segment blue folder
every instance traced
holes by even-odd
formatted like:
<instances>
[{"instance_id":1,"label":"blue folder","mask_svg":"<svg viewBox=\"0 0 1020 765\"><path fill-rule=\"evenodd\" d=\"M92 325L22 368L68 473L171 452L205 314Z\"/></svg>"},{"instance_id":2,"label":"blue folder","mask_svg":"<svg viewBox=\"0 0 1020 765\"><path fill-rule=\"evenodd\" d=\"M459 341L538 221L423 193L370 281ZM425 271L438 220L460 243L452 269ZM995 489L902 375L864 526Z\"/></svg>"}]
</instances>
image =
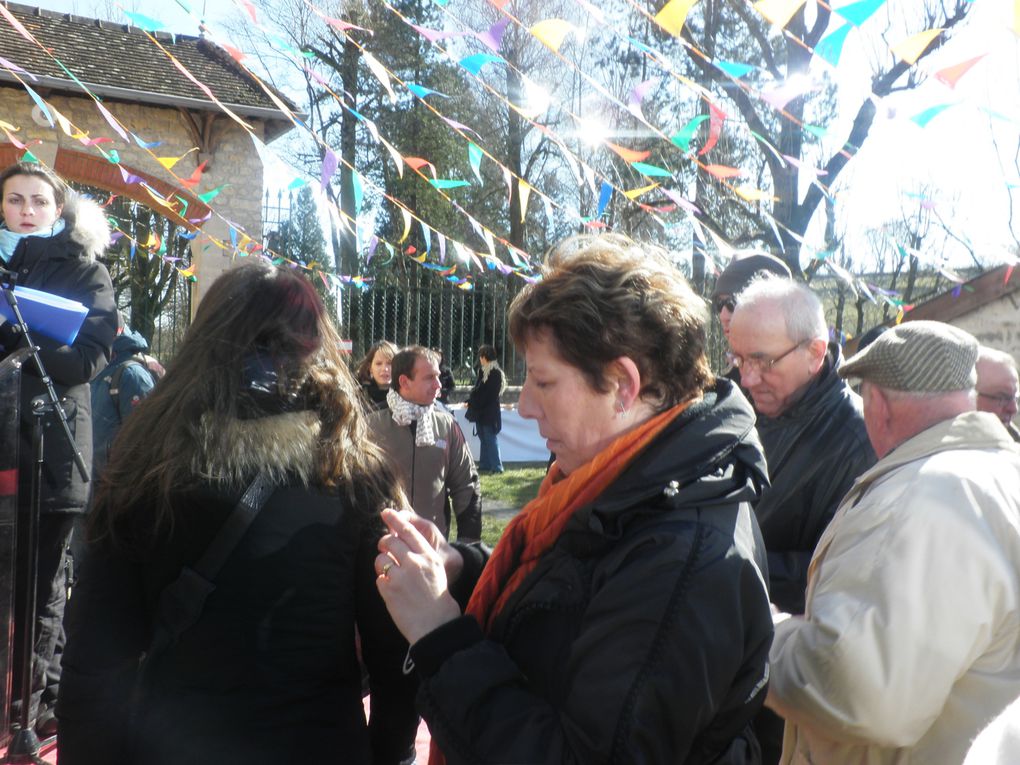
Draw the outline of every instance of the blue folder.
<instances>
[{"instance_id":1,"label":"blue folder","mask_svg":"<svg viewBox=\"0 0 1020 765\"><path fill-rule=\"evenodd\" d=\"M30 332L42 334L59 342L69 345L73 343L84 320L88 313L88 308L80 302L68 299L46 292L21 286L15 286L14 291L21 312ZM0 296L0 314L10 321L14 321L13 313L6 300Z\"/></svg>"}]
</instances>

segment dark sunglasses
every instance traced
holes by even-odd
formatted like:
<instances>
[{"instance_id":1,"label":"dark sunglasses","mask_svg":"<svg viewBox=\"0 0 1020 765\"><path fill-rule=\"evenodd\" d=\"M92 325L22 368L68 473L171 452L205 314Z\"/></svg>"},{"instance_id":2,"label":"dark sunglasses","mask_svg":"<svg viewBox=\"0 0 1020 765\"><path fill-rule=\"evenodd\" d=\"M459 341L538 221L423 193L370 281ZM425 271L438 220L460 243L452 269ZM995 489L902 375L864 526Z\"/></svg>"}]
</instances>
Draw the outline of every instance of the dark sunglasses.
<instances>
[{"instance_id":1,"label":"dark sunglasses","mask_svg":"<svg viewBox=\"0 0 1020 765\"><path fill-rule=\"evenodd\" d=\"M721 295L713 298L712 302L712 306L715 313L720 313L725 307L732 313L735 308L736 302L733 296Z\"/></svg>"}]
</instances>

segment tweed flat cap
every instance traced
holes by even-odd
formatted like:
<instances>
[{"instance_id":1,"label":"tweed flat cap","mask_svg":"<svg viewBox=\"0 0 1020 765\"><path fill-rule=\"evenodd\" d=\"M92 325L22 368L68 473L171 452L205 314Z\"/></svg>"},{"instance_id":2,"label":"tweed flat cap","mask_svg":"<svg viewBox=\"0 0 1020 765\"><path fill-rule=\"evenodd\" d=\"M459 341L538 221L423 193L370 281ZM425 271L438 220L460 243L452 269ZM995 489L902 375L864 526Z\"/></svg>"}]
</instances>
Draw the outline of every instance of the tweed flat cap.
<instances>
[{"instance_id":1,"label":"tweed flat cap","mask_svg":"<svg viewBox=\"0 0 1020 765\"><path fill-rule=\"evenodd\" d=\"M758 273L770 273L783 278L791 279L791 272L787 264L778 258L767 254L756 254L732 260L721 273L714 288L712 297L719 295L735 295L744 289Z\"/></svg>"},{"instance_id":2,"label":"tweed flat cap","mask_svg":"<svg viewBox=\"0 0 1020 765\"><path fill-rule=\"evenodd\" d=\"M884 333L862 351L856 354L839 368L839 374L845 378L859 378L889 389L910 392L949 392L970 389L976 384L975 364L979 346L977 340L965 331L943 322L921 320L906 322Z\"/></svg>"}]
</instances>

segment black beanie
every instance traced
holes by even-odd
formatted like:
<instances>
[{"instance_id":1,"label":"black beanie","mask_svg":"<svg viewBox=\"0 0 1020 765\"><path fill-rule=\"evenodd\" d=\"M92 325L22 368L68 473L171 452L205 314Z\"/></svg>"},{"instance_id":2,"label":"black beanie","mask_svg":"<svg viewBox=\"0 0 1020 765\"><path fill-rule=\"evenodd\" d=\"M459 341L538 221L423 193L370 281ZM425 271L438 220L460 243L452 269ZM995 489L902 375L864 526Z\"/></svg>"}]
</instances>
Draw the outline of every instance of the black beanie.
<instances>
[{"instance_id":1,"label":"black beanie","mask_svg":"<svg viewBox=\"0 0 1020 765\"><path fill-rule=\"evenodd\" d=\"M791 271L785 262L774 256L766 254L755 254L731 261L718 277L712 296L723 295L735 295L747 287L754 277L760 273L770 273L786 279L792 278Z\"/></svg>"}]
</instances>

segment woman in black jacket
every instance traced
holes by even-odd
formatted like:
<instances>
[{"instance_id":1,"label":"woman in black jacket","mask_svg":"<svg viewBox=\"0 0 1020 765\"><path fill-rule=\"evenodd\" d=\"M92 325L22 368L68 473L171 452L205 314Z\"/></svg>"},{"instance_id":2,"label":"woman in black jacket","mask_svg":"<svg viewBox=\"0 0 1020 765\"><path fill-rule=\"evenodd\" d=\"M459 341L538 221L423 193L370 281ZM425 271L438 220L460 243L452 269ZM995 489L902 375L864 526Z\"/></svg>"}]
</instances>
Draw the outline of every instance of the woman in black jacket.
<instances>
[{"instance_id":1,"label":"woman in black jacket","mask_svg":"<svg viewBox=\"0 0 1020 765\"><path fill-rule=\"evenodd\" d=\"M386 340L381 340L372 345L357 367L355 374L357 380L361 385L364 399L369 410L379 410L388 408L387 397L391 382L391 364L393 356L398 352L398 348L392 343Z\"/></svg>"},{"instance_id":2,"label":"woman in black jacket","mask_svg":"<svg viewBox=\"0 0 1020 765\"><path fill-rule=\"evenodd\" d=\"M497 437L502 425L500 398L506 387L505 376L498 363L495 348L490 345L481 345L478 349L479 368L476 382L469 395L467 406L467 419L474 423L480 445L478 466L479 472L489 472L500 473L504 472Z\"/></svg>"},{"instance_id":3,"label":"woman in black jacket","mask_svg":"<svg viewBox=\"0 0 1020 765\"><path fill-rule=\"evenodd\" d=\"M483 551L445 542L433 527L407 513L383 512L391 532L380 544L378 587L406 638L421 681L418 705L436 744L431 761L462 765L490 763L635 763L661 765L759 762L760 753L749 723L765 699L772 624L765 583L765 555L751 508L768 482L750 405L728 380L713 380L705 353L705 307L677 272L647 248L613 235L569 241L556 250L540 281L525 287L510 309L510 330L529 367L519 404L520 415L535 419L556 459L534 500L509 524L482 573Z\"/></svg>"},{"instance_id":4,"label":"woman in black jacket","mask_svg":"<svg viewBox=\"0 0 1020 765\"><path fill-rule=\"evenodd\" d=\"M17 274L17 284L81 302L89 310L75 338L69 344L33 330L30 334L58 397L64 400L74 444L91 473L92 451L92 425L89 381L108 364L117 327L113 286L106 267L95 261L109 243L109 226L102 210L92 201L82 198L38 163L18 163L0 173L3 221L0 231L0 266ZM59 664L51 666L66 602L65 553L75 516L85 511L90 489L74 464L72 447L55 421L56 414L47 414L44 443L39 538L32 704L29 717L43 734L53 733L52 686L59 674ZM27 509L30 503L33 460L31 401L47 391L33 362L27 362L22 379L18 498L20 508ZM24 623L22 593L28 584L27 546L24 536L28 523L18 523L16 624ZM16 325L0 316L0 361L26 344ZM15 632L15 667L20 665L22 630ZM12 699L21 699L17 672ZM52 685L43 699L43 688L47 681Z\"/></svg>"},{"instance_id":5,"label":"woman in black jacket","mask_svg":"<svg viewBox=\"0 0 1020 765\"><path fill-rule=\"evenodd\" d=\"M395 765L413 755L415 679L400 672L407 645L389 619L374 587L373 550L382 532L377 513L385 506L404 506L402 493L384 458L368 437L357 386L341 357L339 339L312 284L299 274L254 263L227 272L211 286L165 378L127 421L114 442L91 517L89 547L69 613L58 713L61 763L135 763L142 765L309 762L335 755L354 765ZM160 605L163 591L204 554L245 491L258 474L268 479L272 492L227 557L198 616L169 646L152 656L153 637L169 613ZM364 722L361 674L355 648L356 625L371 680L371 720ZM138 666L143 652L149 652L141 680Z\"/></svg>"}]
</instances>

